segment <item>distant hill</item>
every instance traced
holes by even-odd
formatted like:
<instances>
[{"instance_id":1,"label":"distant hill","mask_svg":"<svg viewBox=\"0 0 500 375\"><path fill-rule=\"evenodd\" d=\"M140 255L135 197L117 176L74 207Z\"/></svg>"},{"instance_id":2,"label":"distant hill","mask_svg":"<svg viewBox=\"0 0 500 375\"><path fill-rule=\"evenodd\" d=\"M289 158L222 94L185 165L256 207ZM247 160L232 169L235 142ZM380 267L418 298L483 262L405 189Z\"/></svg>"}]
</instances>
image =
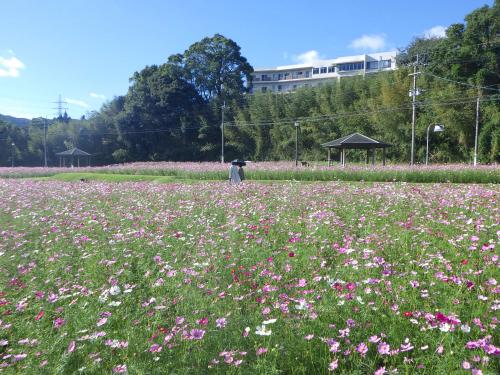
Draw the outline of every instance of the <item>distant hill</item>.
<instances>
[{"instance_id":1,"label":"distant hill","mask_svg":"<svg viewBox=\"0 0 500 375\"><path fill-rule=\"evenodd\" d=\"M21 127L29 126L31 123L31 119L12 117L14 116L4 115L0 114L0 120L4 121L4 122L8 123Z\"/></svg>"}]
</instances>

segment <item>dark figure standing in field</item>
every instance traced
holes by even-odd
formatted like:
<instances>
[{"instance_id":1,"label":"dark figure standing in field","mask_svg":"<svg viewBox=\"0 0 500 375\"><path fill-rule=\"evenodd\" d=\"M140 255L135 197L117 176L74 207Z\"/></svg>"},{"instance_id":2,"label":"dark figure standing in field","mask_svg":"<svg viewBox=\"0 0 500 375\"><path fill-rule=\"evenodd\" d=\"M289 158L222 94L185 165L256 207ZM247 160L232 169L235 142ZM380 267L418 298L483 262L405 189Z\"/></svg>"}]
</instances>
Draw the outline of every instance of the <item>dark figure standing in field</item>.
<instances>
[{"instance_id":1,"label":"dark figure standing in field","mask_svg":"<svg viewBox=\"0 0 500 375\"><path fill-rule=\"evenodd\" d=\"M241 182L240 175L239 177L239 172L238 168L236 164L232 164L229 171L229 182L235 184L237 184Z\"/></svg>"},{"instance_id":2,"label":"dark figure standing in field","mask_svg":"<svg viewBox=\"0 0 500 375\"><path fill-rule=\"evenodd\" d=\"M240 165L238 170L238 174L239 176L241 181L244 181L245 179L243 167L244 166Z\"/></svg>"}]
</instances>

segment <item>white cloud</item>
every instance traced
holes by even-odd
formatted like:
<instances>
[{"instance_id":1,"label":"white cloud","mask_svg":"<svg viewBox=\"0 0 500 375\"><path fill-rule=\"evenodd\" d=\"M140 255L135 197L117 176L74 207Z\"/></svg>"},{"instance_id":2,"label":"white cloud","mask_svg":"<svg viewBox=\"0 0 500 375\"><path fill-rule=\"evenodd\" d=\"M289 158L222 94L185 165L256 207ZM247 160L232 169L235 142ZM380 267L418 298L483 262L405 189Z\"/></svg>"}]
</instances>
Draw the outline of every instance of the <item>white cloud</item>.
<instances>
[{"instance_id":1,"label":"white cloud","mask_svg":"<svg viewBox=\"0 0 500 375\"><path fill-rule=\"evenodd\" d=\"M322 60L321 56L320 56L318 51L314 50L310 50L301 54L292 56L292 60L297 63L300 64L309 65L313 65L317 62Z\"/></svg>"},{"instance_id":2,"label":"white cloud","mask_svg":"<svg viewBox=\"0 0 500 375\"><path fill-rule=\"evenodd\" d=\"M424 31L423 36L428 39L435 38L445 38L446 36L446 27L438 25Z\"/></svg>"},{"instance_id":3,"label":"white cloud","mask_svg":"<svg viewBox=\"0 0 500 375\"><path fill-rule=\"evenodd\" d=\"M5 58L1 56L0 57L0 77L18 77L20 73L20 70L25 68L25 67L24 63L17 58L13 56L9 58Z\"/></svg>"},{"instance_id":4,"label":"white cloud","mask_svg":"<svg viewBox=\"0 0 500 375\"><path fill-rule=\"evenodd\" d=\"M65 101L70 104L72 104L85 108L89 108L90 106L85 101L68 98L65 98Z\"/></svg>"},{"instance_id":5,"label":"white cloud","mask_svg":"<svg viewBox=\"0 0 500 375\"><path fill-rule=\"evenodd\" d=\"M97 93L92 92L88 94L90 95L89 96L93 98L105 100L106 99L105 95L101 94L97 94Z\"/></svg>"},{"instance_id":6,"label":"white cloud","mask_svg":"<svg viewBox=\"0 0 500 375\"><path fill-rule=\"evenodd\" d=\"M383 49L386 45L386 40L385 42L386 34L380 34L376 35L374 34L372 35L364 35L354 40L350 43L349 47L353 49L367 49L373 51L379 50Z\"/></svg>"}]
</instances>

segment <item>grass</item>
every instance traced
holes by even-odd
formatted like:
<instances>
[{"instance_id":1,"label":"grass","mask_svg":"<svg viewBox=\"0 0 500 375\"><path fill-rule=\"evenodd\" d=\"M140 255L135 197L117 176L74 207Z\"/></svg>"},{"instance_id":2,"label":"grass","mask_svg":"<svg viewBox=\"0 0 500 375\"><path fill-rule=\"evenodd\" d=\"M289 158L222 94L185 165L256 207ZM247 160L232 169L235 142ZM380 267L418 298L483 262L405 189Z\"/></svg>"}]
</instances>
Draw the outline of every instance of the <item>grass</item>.
<instances>
[{"instance_id":1,"label":"grass","mask_svg":"<svg viewBox=\"0 0 500 375\"><path fill-rule=\"evenodd\" d=\"M0 196L10 197L0 201L0 367L3 373L113 373L126 368L130 374L157 373L196 374L214 373L271 374L325 374L337 364L336 372L344 374L371 374L381 369L411 374L467 373L461 369L464 361L485 374L495 374L494 342L496 325L497 225L499 187L494 185L343 183L246 183L234 187L222 182L140 184L124 181L128 175L87 175L88 183L78 184L81 174L55 176L69 181L0 180ZM152 176L137 175L137 181L155 181ZM263 331L272 331L268 337L257 334ZM384 352L382 344L391 348Z\"/></svg>"},{"instance_id":2,"label":"grass","mask_svg":"<svg viewBox=\"0 0 500 375\"><path fill-rule=\"evenodd\" d=\"M182 179L177 177L171 176L138 175L124 174L87 173L74 172L72 173L60 173L50 176L34 178L40 180L53 180L69 182L74 182L81 181L85 182L90 181L97 181L114 183L115 182L143 182L166 183L179 182L188 183L194 183L198 180L188 179Z\"/></svg>"},{"instance_id":3,"label":"grass","mask_svg":"<svg viewBox=\"0 0 500 375\"><path fill-rule=\"evenodd\" d=\"M485 168L481 167L477 168L466 167L416 168L393 167L370 169L355 167L342 169L338 167L330 169L320 168L316 169L287 167L274 169L267 166L262 168L254 166L246 168L246 180L261 181L268 180L281 181L285 180L306 181L355 181L388 182L439 183L500 183L500 169L492 167ZM205 170L195 164L196 169L183 168L180 162L174 167L157 167L153 162L149 168L141 166L113 168L90 168L81 172L86 173L111 175L146 176L140 181L153 180L153 176L162 177L170 177L174 179L206 181L227 181L227 170L220 168L220 164L214 163L207 165ZM66 172L60 169L49 170L43 169L9 169L5 173L0 172L0 177L11 178L47 177ZM134 177L127 177L128 181ZM72 171L69 175L76 173Z\"/></svg>"}]
</instances>

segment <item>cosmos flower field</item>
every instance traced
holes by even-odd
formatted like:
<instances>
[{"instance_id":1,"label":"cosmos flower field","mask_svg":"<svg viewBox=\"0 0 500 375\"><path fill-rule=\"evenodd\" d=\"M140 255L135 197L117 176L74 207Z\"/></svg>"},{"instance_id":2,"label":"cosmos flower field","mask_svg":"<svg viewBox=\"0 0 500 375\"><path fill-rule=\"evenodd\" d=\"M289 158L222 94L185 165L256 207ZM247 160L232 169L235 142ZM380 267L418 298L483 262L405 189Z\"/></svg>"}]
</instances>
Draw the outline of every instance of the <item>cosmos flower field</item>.
<instances>
[{"instance_id":1,"label":"cosmos flower field","mask_svg":"<svg viewBox=\"0 0 500 375\"><path fill-rule=\"evenodd\" d=\"M496 374L499 368L498 315L500 304L498 279L500 228L499 185L319 182L315 183L244 183L235 187L219 181L184 184L73 182L0 179L0 373L57 374L167 373L184 374L226 373L259 374L447 374Z\"/></svg>"}]
</instances>

